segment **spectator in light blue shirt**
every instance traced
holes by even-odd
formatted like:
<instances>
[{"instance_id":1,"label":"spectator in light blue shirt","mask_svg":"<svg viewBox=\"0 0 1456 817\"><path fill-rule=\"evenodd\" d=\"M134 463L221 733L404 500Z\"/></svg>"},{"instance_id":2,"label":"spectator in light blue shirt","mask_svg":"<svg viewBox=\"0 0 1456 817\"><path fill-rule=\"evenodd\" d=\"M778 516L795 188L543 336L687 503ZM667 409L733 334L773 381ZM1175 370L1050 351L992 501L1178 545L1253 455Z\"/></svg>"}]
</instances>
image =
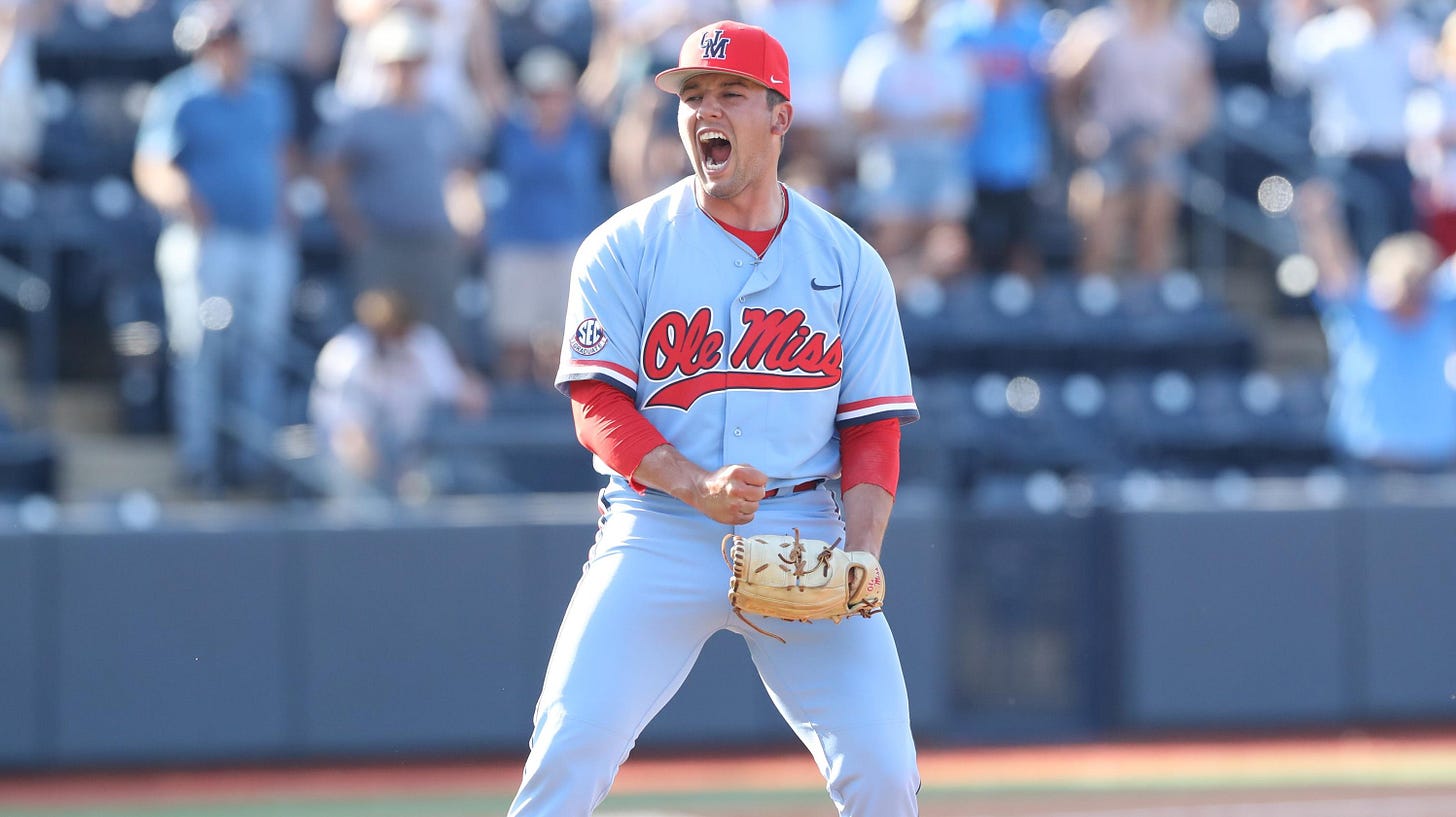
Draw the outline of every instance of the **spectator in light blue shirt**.
<instances>
[{"instance_id":1,"label":"spectator in light blue shirt","mask_svg":"<svg viewBox=\"0 0 1456 817\"><path fill-rule=\"evenodd\" d=\"M198 2L184 10L177 24L175 42L192 54L192 62L162 80L149 96L135 146L134 175L138 188L169 220L157 246L157 267L164 289L169 341L175 365L174 396L179 459L185 483L210 493L223 487L219 438L226 420L228 438L243 441L239 478L261 480L274 429L282 420L282 383L280 366L290 329L292 295L298 263L282 205L293 128L288 91L276 76L252 67L230 6L216 2Z\"/></svg>"},{"instance_id":2,"label":"spectator in light blue shirt","mask_svg":"<svg viewBox=\"0 0 1456 817\"><path fill-rule=\"evenodd\" d=\"M967 264L966 218L972 207L973 188L963 158L966 144L977 117L978 81L972 67L932 41L929 28L930 0L883 0L882 9L889 28L865 38L853 51L842 76L841 101L858 134L856 180L870 242L884 258L898 291L903 293L964 272Z\"/></svg>"},{"instance_id":3,"label":"spectator in light blue shirt","mask_svg":"<svg viewBox=\"0 0 1456 817\"><path fill-rule=\"evenodd\" d=\"M521 95L497 134L487 161L502 196L492 206L487 274L491 295L490 327L496 344L498 377L509 382L530 382L550 386L559 363L562 328L573 258L580 243L616 206L607 170L609 149L606 130L589 115L576 92L578 69L562 51L550 46L537 46L524 54L516 70Z\"/></svg>"},{"instance_id":4,"label":"spectator in light blue shirt","mask_svg":"<svg viewBox=\"0 0 1456 817\"><path fill-rule=\"evenodd\" d=\"M991 272L1013 270L1029 275L1037 274L1042 266L1035 233L1038 212L1033 196L1048 170L1051 137L1048 98L1047 59L1053 44L1043 32L1043 8L1032 0L960 0L944 5L931 22L937 38L972 62L981 82L979 123L966 155L976 184L976 206L970 222L977 267Z\"/></svg>"},{"instance_id":5,"label":"spectator in light blue shirt","mask_svg":"<svg viewBox=\"0 0 1456 817\"><path fill-rule=\"evenodd\" d=\"M1365 469L1426 472L1450 469L1456 462L1456 289L1452 285L1453 264L1443 261L1435 243L1426 235L1412 231L1389 236L1377 245L1362 276L1359 257L1344 226L1334 188L1318 180L1301 186L1295 208L1302 244L1320 271L1315 295L1329 350L1333 381L1329 423L1332 446L1346 461Z\"/></svg>"}]
</instances>

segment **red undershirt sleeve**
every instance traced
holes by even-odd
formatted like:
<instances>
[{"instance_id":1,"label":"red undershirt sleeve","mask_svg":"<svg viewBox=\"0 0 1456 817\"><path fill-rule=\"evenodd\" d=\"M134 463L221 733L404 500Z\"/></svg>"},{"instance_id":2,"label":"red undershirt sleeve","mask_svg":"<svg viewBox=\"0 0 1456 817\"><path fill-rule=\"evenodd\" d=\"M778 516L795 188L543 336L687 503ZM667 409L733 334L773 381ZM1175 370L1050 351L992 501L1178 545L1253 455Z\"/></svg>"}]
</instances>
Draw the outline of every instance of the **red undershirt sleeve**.
<instances>
[{"instance_id":1,"label":"red undershirt sleeve","mask_svg":"<svg viewBox=\"0 0 1456 817\"><path fill-rule=\"evenodd\" d=\"M641 494L646 488L632 478L647 453L668 441L637 409L631 397L614 386L596 380L577 380L569 384L575 431L580 443L604 462L614 471L627 477L630 486Z\"/></svg>"},{"instance_id":2,"label":"red undershirt sleeve","mask_svg":"<svg viewBox=\"0 0 1456 817\"><path fill-rule=\"evenodd\" d=\"M872 422L840 428L841 465L841 491L847 492L858 484L867 483L877 485L885 490L893 497L896 493L900 468L899 442L901 437L900 422L897 418L888 418Z\"/></svg>"},{"instance_id":3,"label":"red undershirt sleeve","mask_svg":"<svg viewBox=\"0 0 1456 817\"><path fill-rule=\"evenodd\" d=\"M576 434L581 444L604 461L614 471L627 477L633 489L642 492L646 488L631 478L647 453L668 441L637 409L629 395L608 384L591 380L573 381L569 386ZM857 485L866 482L880 486L893 496L897 491L900 463L899 451L900 423L895 417L841 429L842 490L847 491Z\"/></svg>"}]
</instances>

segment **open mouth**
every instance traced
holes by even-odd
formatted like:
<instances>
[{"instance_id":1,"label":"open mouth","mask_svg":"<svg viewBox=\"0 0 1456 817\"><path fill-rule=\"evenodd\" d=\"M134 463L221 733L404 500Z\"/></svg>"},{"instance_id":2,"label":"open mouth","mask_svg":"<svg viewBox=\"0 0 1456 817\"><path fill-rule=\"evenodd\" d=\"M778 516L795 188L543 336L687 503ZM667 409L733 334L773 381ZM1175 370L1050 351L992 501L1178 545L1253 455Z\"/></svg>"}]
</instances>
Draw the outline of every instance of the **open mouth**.
<instances>
[{"instance_id":1,"label":"open mouth","mask_svg":"<svg viewBox=\"0 0 1456 817\"><path fill-rule=\"evenodd\" d=\"M732 145L727 136L720 131L712 130L706 130L699 133L698 140L702 154L704 167L709 172L715 172L724 168L732 152Z\"/></svg>"}]
</instances>

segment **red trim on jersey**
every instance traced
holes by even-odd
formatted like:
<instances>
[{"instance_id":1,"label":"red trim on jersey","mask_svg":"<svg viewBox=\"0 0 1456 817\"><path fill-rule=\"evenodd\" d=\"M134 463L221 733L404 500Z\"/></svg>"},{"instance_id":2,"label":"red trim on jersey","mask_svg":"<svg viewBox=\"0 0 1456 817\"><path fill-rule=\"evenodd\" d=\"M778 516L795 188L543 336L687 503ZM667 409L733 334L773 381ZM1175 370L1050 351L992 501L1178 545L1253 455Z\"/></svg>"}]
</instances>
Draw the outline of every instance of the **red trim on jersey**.
<instances>
[{"instance_id":1,"label":"red trim on jersey","mask_svg":"<svg viewBox=\"0 0 1456 817\"><path fill-rule=\"evenodd\" d=\"M765 253L785 223L788 215L788 200L786 190L783 194L783 211L780 221L775 227L765 230L748 230L731 225L713 216L709 215L718 225L747 245L761 258Z\"/></svg>"},{"instance_id":2,"label":"red trim on jersey","mask_svg":"<svg viewBox=\"0 0 1456 817\"><path fill-rule=\"evenodd\" d=\"M747 230L733 226L714 217L714 219L721 227L747 245L754 251L757 256L762 257L771 243L778 230L778 226L765 230Z\"/></svg>"},{"instance_id":3,"label":"red trim on jersey","mask_svg":"<svg viewBox=\"0 0 1456 817\"><path fill-rule=\"evenodd\" d=\"M859 484L868 483L880 486L893 497L897 489L900 467L899 445L901 434L899 421L895 418L887 418L868 423L842 428L840 432L841 466L841 488L844 493Z\"/></svg>"},{"instance_id":4,"label":"red trim on jersey","mask_svg":"<svg viewBox=\"0 0 1456 817\"><path fill-rule=\"evenodd\" d=\"M598 360L577 358L573 358L571 362L572 366L585 368L598 367L611 370L621 374L635 384L638 379L637 373L632 369L625 366L604 360Z\"/></svg>"},{"instance_id":5,"label":"red trim on jersey","mask_svg":"<svg viewBox=\"0 0 1456 817\"><path fill-rule=\"evenodd\" d=\"M902 396L893 396L874 398L839 405L835 411L839 414L862 409L878 405L901 402L913 402L913 398L907 394Z\"/></svg>"},{"instance_id":6,"label":"red trim on jersey","mask_svg":"<svg viewBox=\"0 0 1456 817\"><path fill-rule=\"evenodd\" d=\"M661 433L638 411L632 398L620 389L608 383L592 380L576 380L569 384L575 430L580 443L618 473L626 476L631 487L640 493L646 488L631 477L647 453L667 442Z\"/></svg>"}]
</instances>

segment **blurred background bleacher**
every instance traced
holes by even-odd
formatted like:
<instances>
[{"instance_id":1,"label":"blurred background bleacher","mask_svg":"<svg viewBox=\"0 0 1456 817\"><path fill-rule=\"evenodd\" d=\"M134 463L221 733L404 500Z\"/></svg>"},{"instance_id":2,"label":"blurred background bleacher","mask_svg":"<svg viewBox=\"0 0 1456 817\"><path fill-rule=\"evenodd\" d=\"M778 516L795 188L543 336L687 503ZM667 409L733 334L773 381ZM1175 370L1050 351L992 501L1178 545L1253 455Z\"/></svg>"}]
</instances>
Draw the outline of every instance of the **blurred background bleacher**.
<instances>
[{"instance_id":1,"label":"blurred background bleacher","mask_svg":"<svg viewBox=\"0 0 1456 817\"><path fill-rule=\"evenodd\" d=\"M1077 277L1053 270L1040 281L989 273L901 296L905 330L925 409L925 421L908 439L949 433L955 453L943 467L966 483L985 470L1113 473L1134 466L1207 473L1227 468L1279 472L1322 462L1318 389L1323 350L1303 296L1280 291L1272 270L1292 246L1288 228L1258 203L1259 187L1267 178L1296 176L1309 161L1304 100L1275 92L1267 66L1267 33L1262 3L1187 4L1187 14L1203 21L1222 92L1217 126L1197 152L1183 217L1182 252L1189 264L1158 279ZM36 42L46 133L35 178L0 180L0 254L17 265L3 280L11 297L0 301L0 337L10 349L5 406L28 433L51 440L50 476L7 480L68 499L88 499L140 487L170 496L170 474L156 474L170 430L164 320L151 254L161 221L130 183L131 150L148 89L184 61L171 42L176 2L104 3L65 2L54 25ZM506 390L480 427L443 427L437 467L447 492L582 487L564 403L544 393L525 399ZM288 363L293 393L290 426L301 422L313 354L350 318L338 240L325 216L316 183L306 178L296 183L289 199L300 219L303 275L295 296L295 337ZM507 7L500 16L505 58L514 61L531 45L577 28ZM1048 210L1046 252L1053 263L1070 264L1070 237ZM301 452L279 440L280 463ZM584 59L584 41L560 43ZM1070 7L1053 9L1047 20L1066 20Z\"/></svg>"}]
</instances>

